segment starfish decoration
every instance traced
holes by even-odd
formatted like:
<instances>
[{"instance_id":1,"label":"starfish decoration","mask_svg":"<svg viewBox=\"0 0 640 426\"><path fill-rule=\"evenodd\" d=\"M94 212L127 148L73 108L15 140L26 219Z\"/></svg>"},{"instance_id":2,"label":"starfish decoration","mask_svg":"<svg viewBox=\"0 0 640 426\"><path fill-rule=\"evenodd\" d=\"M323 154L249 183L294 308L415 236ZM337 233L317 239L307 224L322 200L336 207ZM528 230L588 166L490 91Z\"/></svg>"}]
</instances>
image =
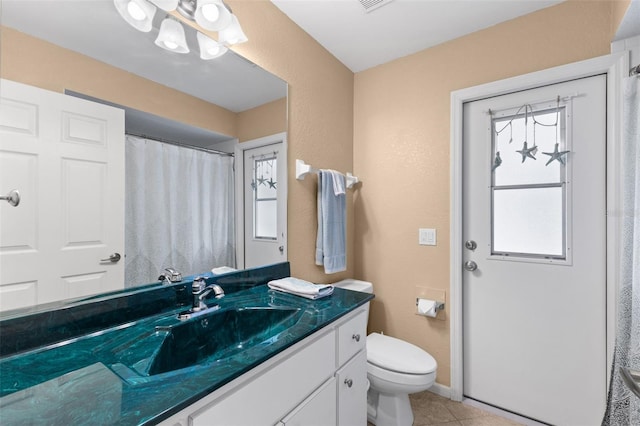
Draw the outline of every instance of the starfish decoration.
<instances>
[{"instance_id":1,"label":"starfish decoration","mask_svg":"<svg viewBox=\"0 0 640 426\"><path fill-rule=\"evenodd\" d=\"M546 166L548 166L552 161L556 160L560 162L560 163L564 165L565 163L564 159L562 157L571 151L558 151L558 147L559 145L560 144L556 143L554 148L554 152L551 153L545 152L542 153L551 157L545 165Z\"/></svg>"},{"instance_id":2,"label":"starfish decoration","mask_svg":"<svg viewBox=\"0 0 640 426\"><path fill-rule=\"evenodd\" d=\"M260 185L264 185L266 181L267 180L262 177L260 177L259 179L258 177L258 182Z\"/></svg>"},{"instance_id":3,"label":"starfish decoration","mask_svg":"<svg viewBox=\"0 0 640 426\"><path fill-rule=\"evenodd\" d=\"M500 152L498 151L497 150L495 158L493 163L492 170L493 171L502 164L502 160L500 156Z\"/></svg>"},{"instance_id":4,"label":"starfish decoration","mask_svg":"<svg viewBox=\"0 0 640 426\"><path fill-rule=\"evenodd\" d=\"M528 148L527 143L525 140L522 150L520 150L516 151L516 152L521 154L522 158L522 163L524 163L527 157L536 160L535 156L534 156L537 151L537 146L534 145L532 148Z\"/></svg>"},{"instance_id":5,"label":"starfish decoration","mask_svg":"<svg viewBox=\"0 0 640 426\"><path fill-rule=\"evenodd\" d=\"M275 189L276 187L276 183L271 177L270 180L266 183L268 183L269 187Z\"/></svg>"}]
</instances>

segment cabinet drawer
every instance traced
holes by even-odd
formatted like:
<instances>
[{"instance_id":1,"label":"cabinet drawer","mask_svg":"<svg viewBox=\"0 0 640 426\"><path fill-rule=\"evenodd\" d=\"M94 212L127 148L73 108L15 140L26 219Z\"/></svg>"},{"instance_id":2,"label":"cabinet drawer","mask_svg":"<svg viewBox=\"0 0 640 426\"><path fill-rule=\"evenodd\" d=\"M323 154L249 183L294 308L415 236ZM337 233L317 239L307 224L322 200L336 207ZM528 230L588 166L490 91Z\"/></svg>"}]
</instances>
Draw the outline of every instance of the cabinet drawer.
<instances>
[{"instance_id":1,"label":"cabinet drawer","mask_svg":"<svg viewBox=\"0 0 640 426\"><path fill-rule=\"evenodd\" d=\"M338 365L342 365L346 362L359 351L365 347L366 339L367 311L363 309L350 320L339 326L338 331Z\"/></svg>"},{"instance_id":2,"label":"cabinet drawer","mask_svg":"<svg viewBox=\"0 0 640 426\"><path fill-rule=\"evenodd\" d=\"M366 351L362 351L336 372L336 380L338 399L338 426L344 426L367 425L367 380Z\"/></svg>"}]
</instances>

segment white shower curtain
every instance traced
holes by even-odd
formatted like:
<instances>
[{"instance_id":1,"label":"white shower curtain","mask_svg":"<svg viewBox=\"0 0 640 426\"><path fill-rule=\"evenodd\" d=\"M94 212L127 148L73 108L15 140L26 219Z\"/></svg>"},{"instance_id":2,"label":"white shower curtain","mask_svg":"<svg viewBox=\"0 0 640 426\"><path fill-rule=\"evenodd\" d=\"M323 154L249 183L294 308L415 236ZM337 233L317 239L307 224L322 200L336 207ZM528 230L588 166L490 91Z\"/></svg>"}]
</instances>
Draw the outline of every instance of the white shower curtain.
<instances>
[{"instance_id":1,"label":"white shower curtain","mask_svg":"<svg viewBox=\"0 0 640 426\"><path fill-rule=\"evenodd\" d=\"M629 390L622 380L620 374L620 367L626 367L635 370L640 370L640 145L640 77L632 76L625 80L623 139L622 151L623 161L623 176L622 249L621 272L617 308L617 331L611 382L606 413L602 424L614 426L640 425L640 399Z\"/></svg>"},{"instance_id":2,"label":"white shower curtain","mask_svg":"<svg viewBox=\"0 0 640 426\"><path fill-rule=\"evenodd\" d=\"M165 268L172 267L186 276L210 271L213 267L224 266L235 267L235 225L234 204L233 157L214 154L133 136L126 136L126 153L125 284L129 286L157 281L158 277Z\"/></svg>"}]
</instances>

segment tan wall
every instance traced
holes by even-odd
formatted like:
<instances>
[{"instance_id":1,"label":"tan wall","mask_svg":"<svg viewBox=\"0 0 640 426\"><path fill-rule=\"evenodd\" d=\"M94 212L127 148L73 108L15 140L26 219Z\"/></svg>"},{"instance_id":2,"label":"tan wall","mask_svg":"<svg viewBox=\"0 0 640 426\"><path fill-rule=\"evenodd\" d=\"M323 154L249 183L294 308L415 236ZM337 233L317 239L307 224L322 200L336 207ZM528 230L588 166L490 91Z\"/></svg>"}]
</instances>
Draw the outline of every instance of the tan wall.
<instances>
[{"instance_id":1,"label":"tan wall","mask_svg":"<svg viewBox=\"0 0 640 426\"><path fill-rule=\"evenodd\" d=\"M451 91L576 61L608 54L614 30L618 24L612 21L612 3L596 1L569 1L452 41L378 67L356 74L354 104L354 171L364 181L355 202L356 218L355 250L356 254L356 277L373 282L376 298L372 305L371 330L384 332L411 342L429 351L438 361L438 383L450 385L450 322L415 316L416 285L447 292L449 298L450 108ZM437 228L437 246L418 246L419 227Z\"/></svg>"},{"instance_id":2,"label":"tan wall","mask_svg":"<svg viewBox=\"0 0 640 426\"><path fill-rule=\"evenodd\" d=\"M237 16L249 38L248 42L234 47L235 51L288 82L288 165L289 169L288 190L288 227L289 243L288 252L293 275L317 282L333 282L353 275L355 261L353 240L354 230L353 209L350 205L353 191L349 191L347 226L348 238L348 270L343 273L325 275L320 267L314 265L316 230L316 176L309 176L303 182L295 179L295 159L299 158L319 168L332 168L343 172L351 171L353 163L353 73L343 65L296 25L268 0L228 0L228 4Z\"/></svg>"},{"instance_id":3,"label":"tan wall","mask_svg":"<svg viewBox=\"0 0 640 426\"><path fill-rule=\"evenodd\" d=\"M237 114L237 126L238 132L237 136L240 142L243 142L287 131L287 99L283 98Z\"/></svg>"},{"instance_id":4,"label":"tan wall","mask_svg":"<svg viewBox=\"0 0 640 426\"><path fill-rule=\"evenodd\" d=\"M237 133L235 113L215 105L185 94L80 54L60 47L6 27L0 27L1 34L0 53L0 77L61 93L67 89L202 128L235 137Z\"/></svg>"}]
</instances>

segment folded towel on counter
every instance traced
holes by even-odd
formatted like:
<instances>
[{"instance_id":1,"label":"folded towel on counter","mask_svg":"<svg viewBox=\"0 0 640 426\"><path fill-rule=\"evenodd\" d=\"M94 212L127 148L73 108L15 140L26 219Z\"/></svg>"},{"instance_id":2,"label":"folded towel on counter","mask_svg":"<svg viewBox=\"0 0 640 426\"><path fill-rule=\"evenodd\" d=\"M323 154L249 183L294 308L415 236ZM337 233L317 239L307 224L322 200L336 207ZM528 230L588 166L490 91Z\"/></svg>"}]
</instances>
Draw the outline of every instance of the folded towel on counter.
<instances>
[{"instance_id":1,"label":"folded towel on counter","mask_svg":"<svg viewBox=\"0 0 640 426\"><path fill-rule=\"evenodd\" d=\"M331 295L333 291L333 285L316 284L300 279L291 277L274 280L268 282L268 287L272 289L292 294L314 300Z\"/></svg>"},{"instance_id":2,"label":"folded towel on counter","mask_svg":"<svg viewBox=\"0 0 640 426\"><path fill-rule=\"evenodd\" d=\"M221 266L223 267L216 267L211 270L211 272L215 275L219 275L237 271L237 269L231 267L225 266Z\"/></svg>"},{"instance_id":3,"label":"folded towel on counter","mask_svg":"<svg viewBox=\"0 0 640 426\"><path fill-rule=\"evenodd\" d=\"M317 201L318 229L316 243L316 264L323 266L326 274L346 271L346 211L345 176L333 170L320 170L318 174L318 190Z\"/></svg>"}]
</instances>

